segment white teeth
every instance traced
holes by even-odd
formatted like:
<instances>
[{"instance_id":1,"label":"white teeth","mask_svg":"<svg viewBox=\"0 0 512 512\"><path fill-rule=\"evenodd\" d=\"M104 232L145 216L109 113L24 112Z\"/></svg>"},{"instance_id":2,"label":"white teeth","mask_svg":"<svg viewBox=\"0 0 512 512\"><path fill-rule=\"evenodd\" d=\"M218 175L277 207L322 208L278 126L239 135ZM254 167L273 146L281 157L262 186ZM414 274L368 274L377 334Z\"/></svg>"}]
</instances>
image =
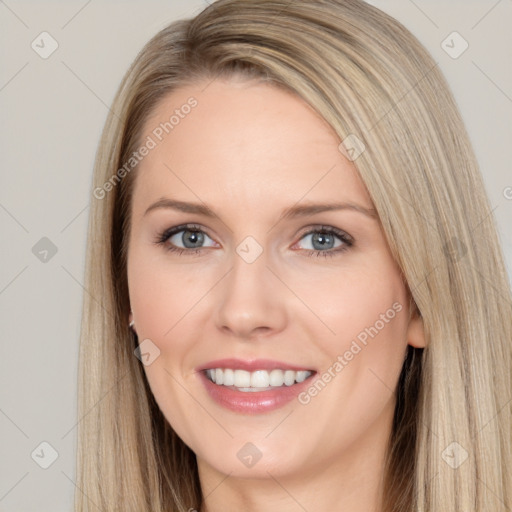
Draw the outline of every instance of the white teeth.
<instances>
[{"instance_id":1,"label":"white teeth","mask_svg":"<svg viewBox=\"0 0 512 512\"><path fill-rule=\"evenodd\" d=\"M269 379L269 384L272 386L282 386L284 383L284 374L283 370L275 369L270 372Z\"/></svg>"},{"instance_id":2,"label":"white teeth","mask_svg":"<svg viewBox=\"0 0 512 512\"><path fill-rule=\"evenodd\" d=\"M269 376L267 371L261 370L251 372L250 377L250 387L255 388L269 387Z\"/></svg>"},{"instance_id":3,"label":"white teeth","mask_svg":"<svg viewBox=\"0 0 512 512\"><path fill-rule=\"evenodd\" d=\"M228 386L233 386L235 381L234 376L234 371L230 369L225 369L223 373L223 385Z\"/></svg>"},{"instance_id":4,"label":"white teeth","mask_svg":"<svg viewBox=\"0 0 512 512\"><path fill-rule=\"evenodd\" d=\"M251 373L247 371L243 370L238 370L238 369L234 371L234 386L237 387L250 387L251 385ZM217 376L219 371L222 372L224 371L221 369L216 369L217 374Z\"/></svg>"},{"instance_id":5,"label":"white teeth","mask_svg":"<svg viewBox=\"0 0 512 512\"><path fill-rule=\"evenodd\" d=\"M302 382L313 373L305 370L299 371L275 369L269 372L265 370L257 370L253 372L249 372L244 370L238 370L217 368L205 370L207 378L218 385L233 386L237 388L241 391L247 391L249 392L267 390L273 387L290 386L296 383Z\"/></svg>"},{"instance_id":6,"label":"white teeth","mask_svg":"<svg viewBox=\"0 0 512 512\"><path fill-rule=\"evenodd\" d=\"M311 373L312 372L304 371L298 371L295 379L297 383L303 382Z\"/></svg>"},{"instance_id":7,"label":"white teeth","mask_svg":"<svg viewBox=\"0 0 512 512\"><path fill-rule=\"evenodd\" d=\"M286 370L284 374L284 381L285 385L290 386L294 384L295 383L295 379L296 373L295 371Z\"/></svg>"}]
</instances>

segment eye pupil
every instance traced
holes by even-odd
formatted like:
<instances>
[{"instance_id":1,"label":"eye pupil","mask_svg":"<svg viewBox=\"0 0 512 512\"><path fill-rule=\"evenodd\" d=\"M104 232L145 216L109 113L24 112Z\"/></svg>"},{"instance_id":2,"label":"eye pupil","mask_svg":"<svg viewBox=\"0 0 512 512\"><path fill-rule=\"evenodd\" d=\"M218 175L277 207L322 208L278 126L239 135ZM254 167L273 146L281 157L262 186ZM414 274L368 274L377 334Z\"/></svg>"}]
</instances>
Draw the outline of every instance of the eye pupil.
<instances>
[{"instance_id":1,"label":"eye pupil","mask_svg":"<svg viewBox=\"0 0 512 512\"><path fill-rule=\"evenodd\" d=\"M315 244L318 243L320 244L320 249L325 249L328 245L329 247L327 248L332 248L332 245L334 241L334 239L332 235L323 233L319 234L320 233L315 233L312 237L312 243L316 250Z\"/></svg>"},{"instance_id":2,"label":"eye pupil","mask_svg":"<svg viewBox=\"0 0 512 512\"><path fill-rule=\"evenodd\" d=\"M204 234L200 232L196 231L189 230L185 230L183 233L182 238L183 243L185 247L190 248L195 248L203 243L204 238ZM191 242L192 246L187 245L187 242ZM187 241L187 234L191 234L190 235Z\"/></svg>"}]
</instances>

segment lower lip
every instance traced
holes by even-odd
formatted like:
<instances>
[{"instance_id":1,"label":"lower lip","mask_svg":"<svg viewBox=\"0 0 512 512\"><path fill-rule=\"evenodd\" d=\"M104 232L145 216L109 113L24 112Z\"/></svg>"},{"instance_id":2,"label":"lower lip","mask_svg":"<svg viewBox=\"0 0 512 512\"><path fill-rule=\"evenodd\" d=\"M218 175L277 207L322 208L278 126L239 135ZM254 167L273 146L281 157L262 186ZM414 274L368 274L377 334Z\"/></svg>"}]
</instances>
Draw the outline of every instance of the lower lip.
<instances>
[{"instance_id":1,"label":"lower lip","mask_svg":"<svg viewBox=\"0 0 512 512\"><path fill-rule=\"evenodd\" d=\"M211 398L220 405L232 411L243 414L257 414L275 410L283 406L291 401L295 398L307 387L311 384L311 379L315 374L312 375L302 382L289 386L285 385L274 389L258 392L244 392L235 390L223 385L218 385L209 380L203 371L199 371L199 376Z\"/></svg>"}]
</instances>

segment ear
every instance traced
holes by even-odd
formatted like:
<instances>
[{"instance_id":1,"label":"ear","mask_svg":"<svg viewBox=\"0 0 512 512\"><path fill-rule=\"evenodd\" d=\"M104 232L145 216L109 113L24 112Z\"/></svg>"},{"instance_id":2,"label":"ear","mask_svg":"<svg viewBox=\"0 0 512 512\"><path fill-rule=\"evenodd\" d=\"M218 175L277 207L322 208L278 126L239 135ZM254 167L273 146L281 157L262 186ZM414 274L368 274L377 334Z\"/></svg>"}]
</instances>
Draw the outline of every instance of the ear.
<instances>
[{"instance_id":1,"label":"ear","mask_svg":"<svg viewBox=\"0 0 512 512\"><path fill-rule=\"evenodd\" d=\"M133 324L134 320L133 319L133 314L130 310L129 318L128 319L129 327L132 331L136 333L135 326Z\"/></svg>"},{"instance_id":2,"label":"ear","mask_svg":"<svg viewBox=\"0 0 512 512\"><path fill-rule=\"evenodd\" d=\"M420 313L416 307L414 307L409 321L409 325L407 331L407 338L408 344L416 348L426 348L426 339L424 329L423 319Z\"/></svg>"}]
</instances>

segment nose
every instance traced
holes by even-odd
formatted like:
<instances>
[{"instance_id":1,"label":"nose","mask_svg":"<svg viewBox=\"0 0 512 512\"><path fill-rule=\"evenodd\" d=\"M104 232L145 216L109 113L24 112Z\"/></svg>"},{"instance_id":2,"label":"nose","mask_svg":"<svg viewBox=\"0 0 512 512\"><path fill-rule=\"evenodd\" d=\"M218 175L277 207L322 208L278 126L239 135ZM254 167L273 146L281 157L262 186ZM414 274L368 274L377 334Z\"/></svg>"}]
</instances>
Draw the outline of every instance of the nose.
<instances>
[{"instance_id":1,"label":"nose","mask_svg":"<svg viewBox=\"0 0 512 512\"><path fill-rule=\"evenodd\" d=\"M288 317L287 312L287 302L286 287L279 280L273 271L268 268L268 261L267 254L264 250L257 259L250 264L236 253L233 257L233 265L230 271L219 284L218 306L216 312L216 325L224 334L247 341L260 336L266 337L279 332L285 328Z\"/></svg>"}]
</instances>

